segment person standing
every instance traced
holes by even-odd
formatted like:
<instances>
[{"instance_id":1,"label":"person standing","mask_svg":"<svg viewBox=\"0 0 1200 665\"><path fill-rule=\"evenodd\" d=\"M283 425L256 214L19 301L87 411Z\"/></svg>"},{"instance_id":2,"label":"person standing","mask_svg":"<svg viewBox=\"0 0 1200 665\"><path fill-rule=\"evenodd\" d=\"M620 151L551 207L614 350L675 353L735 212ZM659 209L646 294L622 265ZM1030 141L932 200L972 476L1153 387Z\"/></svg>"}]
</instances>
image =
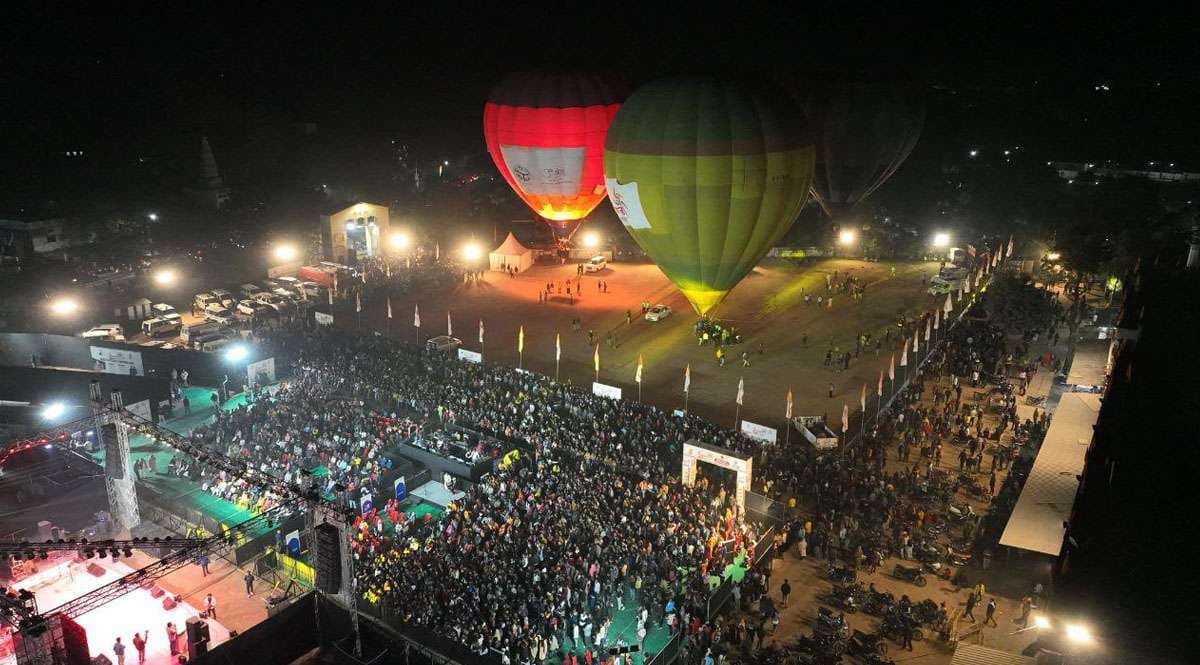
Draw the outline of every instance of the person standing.
<instances>
[{"instance_id":1,"label":"person standing","mask_svg":"<svg viewBox=\"0 0 1200 665\"><path fill-rule=\"evenodd\" d=\"M990 624L995 627L999 627L994 616L997 608L997 604L994 598L990 598L986 606L984 626Z\"/></svg>"},{"instance_id":2,"label":"person standing","mask_svg":"<svg viewBox=\"0 0 1200 665\"><path fill-rule=\"evenodd\" d=\"M181 382L184 387L189 387L190 385L188 379L189 374L187 370L184 369L180 371L179 376Z\"/></svg>"},{"instance_id":3,"label":"person standing","mask_svg":"<svg viewBox=\"0 0 1200 665\"><path fill-rule=\"evenodd\" d=\"M973 624L977 621L973 614L973 610L977 601L975 595L972 591L967 598L965 610L963 616L970 619Z\"/></svg>"},{"instance_id":4,"label":"person standing","mask_svg":"<svg viewBox=\"0 0 1200 665\"><path fill-rule=\"evenodd\" d=\"M791 592L791 588L788 580L786 578L781 585L780 589L782 602L782 607L788 607L788 598Z\"/></svg>"},{"instance_id":5,"label":"person standing","mask_svg":"<svg viewBox=\"0 0 1200 665\"><path fill-rule=\"evenodd\" d=\"M213 619L217 619L216 602L212 593L208 593L205 600L205 609L209 618Z\"/></svg>"},{"instance_id":6,"label":"person standing","mask_svg":"<svg viewBox=\"0 0 1200 665\"><path fill-rule=\"evenodd\" d=\"M208 569L210 561L206 553L201 553L197 561L198 564L201 568L202 572L202 576L206 577L209 573L209 569Z\"/></svg>"},{"instance_id":7,"label":"person standing","mask_svg":"<svg viewBox=\"0 0 1200 665\"><path fill-rule=\"evenodd\" d=\"M135 633L132 642L138 654L138 660L139 664L145 663L145 650L149 631L145 631L144 634Z\"/></svg>"},{"instance_id":8,"label":"person standing","mask_svg":"<svg viewBox=\"0 0 1200 665\"><path fill-rule=\"evenodd\" d=\"M121 643L121 638L117 637L113 647L113 652L117 659L117 665L124 665L125 651L125 645Z\"/></svg>"},{"instance_id":9,"label":"person standing","mask_svg":"<svg viewBox=\"0 0 1200 665\"><path fill-rule=\"evenodd\" d=\"M252 597L254 594L253 583L255 578L251 572L247 571L243 578L246 587L247 597Z\"/></svg>"},{"instance_id":10,"label":"person standing","mask_svg":"<svg viewBox=\"0 0 1200 665\"><path fill-rule=\"evenodd\" d=\"M178 654L178 632L172 622L167 622L166 629L167 640L171 655L174 656Z\"/></svg>"}]
</instances>

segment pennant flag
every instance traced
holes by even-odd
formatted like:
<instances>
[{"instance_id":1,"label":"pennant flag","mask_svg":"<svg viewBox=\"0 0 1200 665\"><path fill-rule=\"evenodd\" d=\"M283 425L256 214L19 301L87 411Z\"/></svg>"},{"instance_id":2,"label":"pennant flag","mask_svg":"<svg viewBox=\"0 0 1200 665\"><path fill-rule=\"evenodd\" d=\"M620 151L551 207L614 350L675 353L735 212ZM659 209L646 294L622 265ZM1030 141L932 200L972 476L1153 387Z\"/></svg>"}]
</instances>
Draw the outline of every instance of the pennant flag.
<instances>
[{"instance_id":1,"label":"pennant flag","mask_svg":"<svg viewBox=\"0 0 1200 665\"><path fill-rule=\"evenodd\" d=\"M407 490L405 476L399 476L393 482L395 500L402 501L407 497Z\"/></svg>"},{"instance_id":2,"label":"pennant flag","mask_svg":"<svg viewBox=\"0 0 1200 665\"><path fill-rule=\"evenodd\" d=\"M792 419L793 407L793 395L791 390L789 386L786 398L786 407L785 418L790 421Z\"/></svg>"},{"instance_id":3,"label":"pennant flag","mask_svg":"<svg viewBox=\"0 0 1200 665\"><path fill-rule=\"evenodd\" d=\"M362 311L360 295L356 292L356 313L360 313Z\"/></svg>"},{"instance_id":4,"label":"pennant flag","mask_svg":"<svg viewBox=\"0 0 1200 665\"><path fill-rule=\"evenodd\" d=\"M479 320L479 333L478 338L481 345L484 343L484 337L485 331L484 322L481 320Z\"/></svg>"},{"instance_id":5,"label":"pennant flag","mask_svg":"<svg viewBox=\"0 0 1200 665\"><path fill-rule=\"evenodd\" d=\"M957 297L956 302L961 303L963 299L964 295L964 290L962 286L960 286L957 292Z\"/></svg>"},{"instance_id":6,"label":"pennant flag","mask_svg":"<svg viewBox=\"0 0 1200 665\"><path fill-rule=\"evenodd\" d=\"M844 435L847 431L848 433L849 425L849 418L848 405L844 403L843 407L842 418L842 431Z\"/></svg>"},{"instance_id":7,"label":"pennant flag","mask_svg":"<svg viewBox=\"0 0 1200 665\"><path fill-rule=\"evenodd\" d=\"M435 243L435 260L440 260L440 243Z\"/></svg>"},{"instance_id":8,"label":"pennant flag","mask_svg":"<svg viewBox=\"0 0 1200 665\"><path fill-rule=\"evenodd\" d=\"M411 257L406 257L406 269L410 269L411 271Z\"/></svg>"},{"instance_id":9,"label":"pennant flag","mask_svg":"<svg viewBox=\"0 0 1200 665\"><path fill-rule=\"evenodd\" d=\"M419 311L419 305L414 305L414 324L413 322L414 327L420 328L421 326Z\"/></svg>"},{"instance_id":10,"label":"pennant flag","mask_svg":"<svg viewBox=\"0 0 1200 665\"><path fill-rule=\"evenodd\" d=\"M969 256L974 257L976 256L976 249L972 244L968 244L967 247L967 252Z\"/></svg>"},{"instance_id":11,"label":"pennant flag","mask_svg":"<svg viewBox=\"0 0 1200 665\"><path fill-rule=\"evenodd\" d=\"M1013 237L1011 234L1008 240L1006 253L1004 258L1011 258L1013 251Z\"/></svg>"},{"instance_id":12,"label":"pennant flag","mask_svg":"<svg viewBox=\"0 0 1200 665\"><path fill-rule=\"evenodd\" d=\"M390 300L390 295L387 298L387 317L390 321L393 317L392 308Z\"/></svg>"},{"instance_id":13,"label":"pennant flag","mask_svg":"<svg viewBox=\"0 0 1200 665\"><path fill-rule=\"evenodd\" d=\"M599 342L595 346L593 361L594 361L594 371L598 373L600 369Z\"/></svg>"},{"instance_id":14,"label":"pennant flag","mask_svg":"<svg viewBox=\"0 0 1200 665\"><path fill-rule=\"evenodd\" d=\"M390 279L390 261L389 263L385 263L385 274L388 279Z\"/></svg>"},{"instance_id":15,"label":"pennant flag","mask_svg":"<svg viewBox=\"0 0 1200 665\"><path fill-rule=\"evenodd\" d=\"M926 324L924 336L924 341L929 342L931 338L932 321L935 317L931 316L926 318Z\"/></svg>"},{"instance_id":16,"label":"pennant flag","mask_svg":"<svg viewBox=\"0 0 1200 665\"><path fill-rule=\"evenodd\" d=\"M449 311L447 311L446 319L447 321L447 336L453 336L452 327L451 315Z\"/></svg>"},{"instance_id":17,"label":"pennant flag","mask_svg":"<svg viewBox=\"0 0 1200 665\"><path fill-rule=\"evenodd\" d=\"M914 330L914 336L912 345L914 354L919 353L919 347L920 335L919 330Z\"/></svg>"},{"instance_id":18,"label":"pennant flag","mask_svg":"<svg viewBox=\"0 0 1200 665\"><path fill-rule=\"evenodd\" d=\"M877 396L882 399L883 391L883 371L881 368L879 375L877 390Z\"/></svg>"},{"instance_id":19,"label":"pennant flag","mask_svg":"<svg viewBox=\"0 0 1200 665\"><path fill-rule=\"evenodd\" d=\"M972 277L968 276L963 282L962 291L968 293L971 291L971 285Z\"/></svg>"},{"instance_id":20,"label":"pennant flag","mask_svg":"<svg viewBox=\"0 0 1200 665\"><path fill-rule=\"evenodd\" d=\"M867 392L865 383L861 387L860 402L860 407L865 415L866 409L866 396Z\"/></svg>"},{"instance_id":21,"label":"pennant flag","mask_svg":"<svg viewBox=\"0 0 1200 665\"><path fill-rule=\"evenodd\" d=\"M561 345L560 334L556 332L556 362L560 361L561 357Z\"/></svg>"},{"instance_id":22,"label":"pennant flag","mask_svg":"<svg viewBox=\"0 0 1200 665\"><path fill-rule=\"evenodd\" d=\"M683 391L688 394L690 390L690 362L685 368L684 384Z\"/></svg>"},{"instance_id":23,"label":"pennant flag","mask_svg":"<svg viewBox=\"0 0 1200 665\"><path fill-rule=\"evenodd\" d=\"M519 326L518 343L518 352L523 354L524 342L524 334L523 325Z\"/></svg>"},{"instance_id":24,"label":"pennant flag","mask_svg":"<svg viewBox=\"0 0 1200 665\"><path fill-rule=\"evenodd\" d=\"M739 376L739 382L737 391L736 402L739 406L743 404L744 390L744 379Z\"/></svg>"},{"instance_id":25,"label":"pennant flag","mask_svg":"<svg viewBox=\"0 0 1200 665\"><path fill-rule=\"evenodd\" d=\"M891 356L889 365L888 374L889 381L894 382L895 378L895 356L894 352Z\"/></svg>"},{"instance_id":26,"label":"pennant flag","mask_svg":"<svg viewBox=\"0 0 1200 665\"><path fill-rule=\"evenodd\" d=\"M939 324L941 317L942 310L934 310L933 325L933 330L939 330Z\"/></svg>"},{"instance_id":27,"label":"pennant flag","mask_svg":"<svg viewBox=\"0 0 1200 665\"><path fill-rule=\"evenodd\" d=\"M953 310L953 304L951 294L948 293L945 303L943 307L943 312L948 316Z\"/></svg>"},{"instance_id":28,"label":"pennant flag","mask_svg":"<svg viewBox=\"0 0 1200 665\"><path fill-rule=\"evenodd\" d=\"M328 304L332 307L334 303L334 289L327 289L328 300Z\"/></svg>"},{"instance_id":29,"label":"pennant flag","mask_svg":"<svg viewBox=\"0 0 1200 665\"><path fill-rule=\"evenodd\" d=\"M636 370L635 379L635 383L642 384L643 359L642 354L639 354L638 363Z\"/></svg>"},{"instance_id":30,"label":"pennant flag","mask_svg":"<svg viewBox=\"0 0 1200 665\"><path fill-rule=\"evenodd\" d=\"M899 364L902 367L906 367L908 363L908 349L909 345L906 339Z\"/></svg>"},{"instance_id":31,"label":"pennant flag","mask_svg":"<svg viewBox=\"0 0 1200 665\"><path fill-rule=\"evenodd\" d=\"M294 530L286 535L286 543L288 554L294 557L298 557L301 552L300 532L298 530Z\"/></svg>"}]
</instances>

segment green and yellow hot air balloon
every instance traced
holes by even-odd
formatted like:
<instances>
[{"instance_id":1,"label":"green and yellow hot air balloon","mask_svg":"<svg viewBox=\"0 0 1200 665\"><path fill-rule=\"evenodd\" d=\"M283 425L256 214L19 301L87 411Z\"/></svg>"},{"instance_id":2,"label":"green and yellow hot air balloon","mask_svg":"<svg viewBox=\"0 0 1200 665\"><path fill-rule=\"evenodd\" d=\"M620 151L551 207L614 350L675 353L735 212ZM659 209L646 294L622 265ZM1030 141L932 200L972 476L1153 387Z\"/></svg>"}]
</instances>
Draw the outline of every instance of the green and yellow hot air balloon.
<instances>
[{"instance_id":1,"label":"green and yellow hot air balloon","mask_svg":"<svg viewBox=\"0 0 1200 665\"><path fill-rule=\"evenodd\" d=\"M612 206L635 240L687 297L698 314L707 315L789 229L807 199L814 172L815 151L794 108L781 95L702 77L667 79L644 86L627 99L609 127L604 153L604 174Z\"/></svg>"}]
</instances>

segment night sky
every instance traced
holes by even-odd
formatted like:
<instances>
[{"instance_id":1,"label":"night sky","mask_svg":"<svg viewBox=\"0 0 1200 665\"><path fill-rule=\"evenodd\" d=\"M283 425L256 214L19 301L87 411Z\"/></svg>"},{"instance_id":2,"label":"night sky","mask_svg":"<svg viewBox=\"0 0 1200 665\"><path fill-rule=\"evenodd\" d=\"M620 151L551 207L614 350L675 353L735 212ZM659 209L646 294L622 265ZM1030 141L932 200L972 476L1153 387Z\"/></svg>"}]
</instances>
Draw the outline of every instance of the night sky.
<instances>
[{"instance_id":1,"label":"night sky","mask_svg":"<svg viewBox=\"0 0 1200 665\"><path fill-rule=\"evenodd\" d=\"M424 151L482 152L481 109L489 88L508 71L548 65L613 69L626 75L634 85L664 75L710 71L739 76L768 76L819 63L850 61L900 63L933 88L935 97L923 140L936 145L962 143L1023 144L1049 158L1069 160L1169 160L1200 168L1200 144L1194 126L1200 65L1192 15L1098 8L1044 15L1010 9L890 13L866 3L821 6L789 2L787 11L751 14L732 6L704 11L700 2L657 9L610 2L577 14L526 11L517 5L486 11L433 9L429 2L381 12L354 4L316 11L295 3L264 11L245 4L88 14L63 5L54 12L10 10L3 29L3 166L23 171L42 155L83 146L104 159L125 160L184 131L237 135L254 122L317 122L323 135L366 141L397 137Z\"/></svg>"}]
</instances>

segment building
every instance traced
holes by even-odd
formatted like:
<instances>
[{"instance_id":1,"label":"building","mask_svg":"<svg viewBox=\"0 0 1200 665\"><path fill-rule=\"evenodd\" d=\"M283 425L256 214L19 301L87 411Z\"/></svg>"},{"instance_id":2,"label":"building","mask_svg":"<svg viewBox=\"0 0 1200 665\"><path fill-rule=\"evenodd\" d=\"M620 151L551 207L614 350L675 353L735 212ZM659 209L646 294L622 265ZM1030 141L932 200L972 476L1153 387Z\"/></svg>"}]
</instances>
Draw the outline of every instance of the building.
<instances>
[{"instance_id":1,"label":"building","mask_svg":"<svg viewBox=\"0 0 1200 665\"><path fill-rule=\"evenodd\" d=\"M1053 168L1061 179L1072 181L1083 176L1095 179L1106 178L1141 178L1159 182L1183 182L1200 180L1200 173L1179 171L1171 168L1163 169L1152 166L1144 169L1128 168L1123 168L1113 165L1090 163L1059 162L1055 161L1046 163ZM1156 162L1151 164L1161 166Z\"/></svg>"},{"instance_id":2,"label":"building","mask_svg":"<svg viewBox=\"0 0 1200 665\"><path fill-rule=\"evenodd\" d=\"M333 210L321 216L322 244L324 255L339 263L352 264L368 258L378 257L387 253L381 241L389 237L390 225L389 208L385 205L368 202L359 202Z\"/></svg>"},{"instance_id":3,"label":"building","mask_svg":"<svg viewBox=\"0 0 1200 665\"><path fill-rule=\"evenodd\" d=\"M64 235L64 219L60 217L48 217L50 218L0 219L0 256L22 258L64 250L73 243Z\"/></svg>"}]
</instances>

